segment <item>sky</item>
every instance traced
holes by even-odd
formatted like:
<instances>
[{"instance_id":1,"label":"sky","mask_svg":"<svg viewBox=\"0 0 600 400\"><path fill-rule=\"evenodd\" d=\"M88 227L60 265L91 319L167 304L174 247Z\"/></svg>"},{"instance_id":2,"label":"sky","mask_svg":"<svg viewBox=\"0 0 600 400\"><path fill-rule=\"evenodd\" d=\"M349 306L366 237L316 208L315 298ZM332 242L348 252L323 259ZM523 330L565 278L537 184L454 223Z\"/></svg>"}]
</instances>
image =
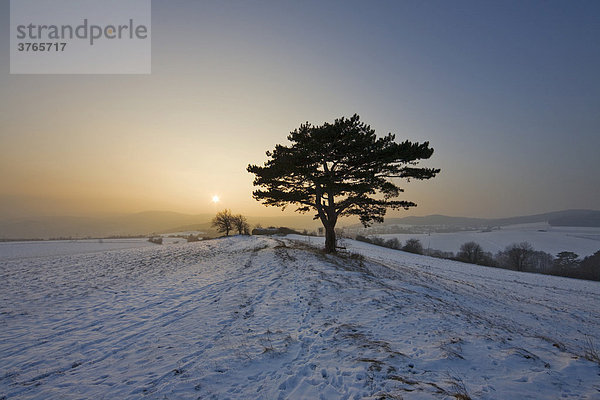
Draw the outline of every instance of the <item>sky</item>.
<instances>
[{"instance_id":1,"label":"sky","mask_svg":"<svg viewBox=\"0 0 600 400\"><path fill-rule=\"evenodd\" d=\"M388 214L395 216L439 214L479 217L502 217L576 208L600 209L600 1L202 1L152 1L152 73L148 75L10 75L9 70L9 1L0 1L0 12L4 35L0 35L0 218L52 215L93 215L159 210L198 214L226 208L249 215L280 215L280 209L267 208L251 198L252 178L245 166L266 161L265 154L302 123L320 124L357 113L381 135L393 132L398 140L429 141L435 152L425 164L443 171L433 180L405 183L402 199L417 202L418 208ZM216 194L222 199L218 205L211 201Z\"/></svg>"}]
</instances>

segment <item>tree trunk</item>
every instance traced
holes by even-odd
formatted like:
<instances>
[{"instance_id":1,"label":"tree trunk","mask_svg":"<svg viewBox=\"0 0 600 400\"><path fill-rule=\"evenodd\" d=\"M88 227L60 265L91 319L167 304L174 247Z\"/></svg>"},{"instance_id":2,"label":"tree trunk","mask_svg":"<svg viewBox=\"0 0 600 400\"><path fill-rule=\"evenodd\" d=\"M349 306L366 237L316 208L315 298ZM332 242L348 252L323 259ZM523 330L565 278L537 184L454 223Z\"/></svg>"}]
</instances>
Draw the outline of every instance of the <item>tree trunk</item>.
<instances>
[{"instance_id":1,"label":"tree trunk","mask_svg":"<svg viewBox=\"0 0 600 400\"><path fill-rule=\"evenodd\" d=\"M325 252L328 253L335 253L336 251L336 239L335 226L327 225L325 225Z\"/></svg>"}]
</instances>

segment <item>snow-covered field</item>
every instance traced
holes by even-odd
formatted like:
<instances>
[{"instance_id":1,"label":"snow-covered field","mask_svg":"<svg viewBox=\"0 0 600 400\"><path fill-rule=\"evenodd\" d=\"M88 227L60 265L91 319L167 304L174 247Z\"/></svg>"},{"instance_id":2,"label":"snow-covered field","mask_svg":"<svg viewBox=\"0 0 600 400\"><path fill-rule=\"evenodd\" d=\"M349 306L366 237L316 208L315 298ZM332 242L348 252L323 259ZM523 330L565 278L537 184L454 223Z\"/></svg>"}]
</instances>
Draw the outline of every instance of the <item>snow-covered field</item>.
<instances>
[{"instance_id":1,"label":"snow-covered field","mask_svg":"<svg viewBox=\"0 0 600 400\"><path fill-rule=\"evenodd\" d=\"M136 238L134 239L91 239L39 241L5 242L0 242L0 262L13 259L19 259L51 256L70 255L86 253L104 252L108 250L125 249L149 246L155 246L143 238Z\"/></svg>"},{"instance_id":2,"label":"snow-covered field","mask_svg":"<svg viewBox=\"0 0 600 400\"><path fill-rule=\"evenodd\" d=\"M360 398L423 399L477 398L482 399L600 399L600 364L585 359L600 348L600 283L508 271L419 256L351 241L344 244L361 256L326 256L310 247L323 239L290 236L286 238L237 237L199 242L88 252L60 252L40 256L0 257L0 399L207 399L356 399Z\"/></svg>"},{"instance_id":3,"label":"snow-covered field","mask_svg":"<svg viewBox=\"0 0 600 400\"><path fill-rule=\"evenodd\" d=\"M543 251L555 255L563 251L573 251L581 257L588 256L600 250L600 228L568 227L553 227L545 223L535 223L500 227L501 229L488 232L476 231L464 231L449 233L413 234L385 234L375 235L387 239L395 237L403 243L410 238L416 238L420 240L424 247L445 251L458 252L462 244L471 241L479 243L485 251L495 253L514 243L529 242L535 250Z\"/></svg>"}]
</instances>

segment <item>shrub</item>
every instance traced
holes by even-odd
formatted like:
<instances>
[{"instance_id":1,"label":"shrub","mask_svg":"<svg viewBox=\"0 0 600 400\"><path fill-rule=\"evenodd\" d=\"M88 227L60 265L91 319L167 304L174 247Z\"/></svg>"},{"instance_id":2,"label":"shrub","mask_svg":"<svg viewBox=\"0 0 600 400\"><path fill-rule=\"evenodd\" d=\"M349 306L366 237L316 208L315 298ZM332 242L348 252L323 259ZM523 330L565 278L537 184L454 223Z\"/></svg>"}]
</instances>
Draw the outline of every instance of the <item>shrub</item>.
<instances>
[{"instance_id":1,"label":"shrub","mask_svg":"<svg viewBox=\"0 0 600 400\"><path fill-rule=\"evenodd\" d=\"M475 264L479 263L483 256L484 251L480 245L475 242L471 241L465 243L461 246L456 258L461 261L469 263L473 263Z\"/></svg>"},{"instance_id":2,"label":"shrub","mask_svg":"<svg viewBox=\"0 0 600 400\"><path fill-rule=\"evenodd\" d=\"M401 249L401 242L397 238L393 238L386 240L382 238L378 237L369 238L361 235L356 235L355 240L376 245L388 248L397 249L397 250Z\"/></svg>"},{"instance_id":3,"label":"shrub","mask_svg":"<svg viewBox=\"0 0 600 400\"><path fill-rule=\"evenodd\" d=\"M454 259L455 257L453 252L448 252L435 249L428 249L425 253L426 255L437 258L448 259Z\"/></svg>"},{"instance_id":4,"label":"shrub","mask_svg":"<svg viewBox=\"0 0 600 400\"><path fill-rule=\"evenodd\" d=\"M412 238L408 240L402 248L402 250L408 252L418 254L423 254L423 247L419 239Z\"/></svg>"},{"instance_id":5,"label":"shrub","mask_svg":"<svg viewBox=\"0 0 600 400\"><path fill-rule=\"evenodd\" d=\"M371 239L371 243L380 246L384 246L385 242L386 241L382 238L378 237L374 237Z\"/></svg>"},{"instance_id":6,"label":"shrub","mask_svg":"<svg viewBox=\"0 0 600 400\"><path fill-rule=\"evenodd\" d=\"M186 237L188 243L189 242L196 242L200 240L199 235L195 235L191 234L190 235Z\"/></svg>"},{"instance_id":7,"label":"shrub","mask_svg":"<svg viewBox=\"0 0 600 400\"><path fill-rule=\"evenodd\" d=\"M392 238L385 241L384 247L395 249L400 249L401 247L401 242L396 238Z\"/></svg>"},{"instance_id":8,"label":"shrub","mask_svg":"<svg viewBox=\"0 0 600 400\"><path fill-rule=\"evenodd\" d=\"M160 237L151 237L147 240L150 242L156 244L163 244L163 238L159 236Z\"/></svg>"},{"instance_id":9,"label":"shrub","mask_svg":"<svg viewBox=\"0 0 600 400\"><path fill-rule=\"evenodd\" d=\"M355 240L367 243L372 243L371 239L365 236L363 236L359 234L355 238Z\"/></svg>"}]
</instances>

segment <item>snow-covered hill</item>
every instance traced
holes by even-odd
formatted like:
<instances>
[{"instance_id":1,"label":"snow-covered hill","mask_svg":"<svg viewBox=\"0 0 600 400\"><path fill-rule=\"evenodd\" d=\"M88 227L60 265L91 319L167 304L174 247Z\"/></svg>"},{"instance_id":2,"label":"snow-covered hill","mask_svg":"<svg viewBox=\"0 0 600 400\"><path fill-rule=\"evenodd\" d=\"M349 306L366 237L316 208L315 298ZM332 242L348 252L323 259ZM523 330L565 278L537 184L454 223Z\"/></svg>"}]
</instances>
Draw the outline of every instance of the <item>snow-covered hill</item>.
<instances>
[{"instance_id":1,"label":"snow-covered hill","mask_svg":"<svg viewBox=\"0 0 600 400\"><path fill-rule=\"evenodd\" d=\"M320 239L299 238L235 237L202 242L85 253L3 259L0 263L0 398L39 399L195 399L199 398L242 399L468 398L495 399L600 399L600 364L587 359L600 350L600 283L507 271L418 256L350 241L345 244L355 255L327 256L311 247Z\"/></svg>"}]
</instances>

